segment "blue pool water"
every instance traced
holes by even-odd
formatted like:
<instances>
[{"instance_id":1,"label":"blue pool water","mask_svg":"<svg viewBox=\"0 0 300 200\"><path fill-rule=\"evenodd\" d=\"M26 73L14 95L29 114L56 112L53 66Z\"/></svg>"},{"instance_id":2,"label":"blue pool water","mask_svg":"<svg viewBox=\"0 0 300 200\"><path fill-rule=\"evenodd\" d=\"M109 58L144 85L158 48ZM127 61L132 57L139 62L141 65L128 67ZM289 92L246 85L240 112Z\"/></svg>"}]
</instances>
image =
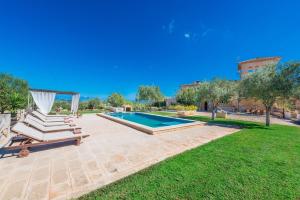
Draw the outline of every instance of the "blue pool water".
<instances>
[{"instance_id":1,"label":"blue pool water","mask_svg":"<svg viewBox=\"0 0 300 200\"><path fill-rule=\"evenodd\" d=\"M110 113L111 116L126 120L140 124L154 128L169 126L174 125L184 124L188 123L192 123L194 121L189 120L172 118L168 117L159 116L146 114L144 113Z\"/></svg>"}]
</instances>

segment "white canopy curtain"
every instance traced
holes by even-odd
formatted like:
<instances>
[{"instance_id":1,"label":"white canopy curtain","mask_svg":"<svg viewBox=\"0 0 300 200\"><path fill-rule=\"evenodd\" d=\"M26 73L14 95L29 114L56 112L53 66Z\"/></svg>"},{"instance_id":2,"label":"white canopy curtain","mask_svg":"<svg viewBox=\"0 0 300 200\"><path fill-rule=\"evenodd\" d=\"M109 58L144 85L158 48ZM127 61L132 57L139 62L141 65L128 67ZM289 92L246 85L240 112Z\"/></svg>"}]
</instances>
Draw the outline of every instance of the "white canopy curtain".
<instances>
[{"instance_id":1,"label":"white canopy curtain","mask_svg":"<svg viewBox=\"0 0 300 200\"><path fill-rule=\"evenodd\" d=\"M71 111L74 115L78 110L79 102L80 98L80 94L75 94L73 95L72 96Z\"/></svg>"},{"instance_id":2,"label":"white canopy curtain","mask_svg":"<svg viewBox=\"0 0 300 200\"><path fill-rule=\"evenodd\" d=\"M43 91L30 91L34 101L37 106L43 114L48 114L50 112L53 105L55 99L56 93Z\"/></svg>"}]
</instances>

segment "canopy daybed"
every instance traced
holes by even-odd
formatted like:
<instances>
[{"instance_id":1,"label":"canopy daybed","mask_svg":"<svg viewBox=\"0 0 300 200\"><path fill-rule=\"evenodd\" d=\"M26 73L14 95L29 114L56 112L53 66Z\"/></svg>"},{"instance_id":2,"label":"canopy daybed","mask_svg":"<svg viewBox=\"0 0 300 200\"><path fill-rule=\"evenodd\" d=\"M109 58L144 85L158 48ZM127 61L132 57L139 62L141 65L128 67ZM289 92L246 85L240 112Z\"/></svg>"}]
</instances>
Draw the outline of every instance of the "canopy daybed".
<instances>
[{"instance_id":1,"label":"canopy daybed","mask_svg":"<svg viewBox=\"0 0 300 200\"><path fill-rule=\"evenodd\" d=\"M32 97L34 102L37 106L39 108L40 112L46 115L48 115L48 114L51 110L55 100L55 96L58 94L68 95L72 95L71 110L72 114L74 115L77 113L79 104L80 94L75 92L65 91L48 90L42 89L31 89L33 88L29 89L30 93L28 96L28 107L30 107L30 95L31 94Z\"/></svg>"}]
</instances>

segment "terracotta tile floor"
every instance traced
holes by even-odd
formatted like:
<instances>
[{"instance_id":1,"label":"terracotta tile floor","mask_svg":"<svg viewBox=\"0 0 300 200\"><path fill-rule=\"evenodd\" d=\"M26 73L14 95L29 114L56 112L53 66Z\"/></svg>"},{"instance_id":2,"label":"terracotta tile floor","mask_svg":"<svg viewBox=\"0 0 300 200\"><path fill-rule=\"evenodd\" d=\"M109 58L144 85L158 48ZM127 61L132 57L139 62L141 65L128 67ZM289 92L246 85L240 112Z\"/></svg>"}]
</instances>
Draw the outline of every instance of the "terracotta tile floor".
<instances>
[{"instance_id":1,"label":"terracotta tile floor","mask_svg":"<svg viewBox=\"0 0 300 200\"><path fill-rule=\"evenodd\" d=\"M63 144L52 148L34 149L28 157L24 158L18 158L15 156L6 155L6 157L0 159L0 199L6 200L13 199L26 199L30 200L39 199L68 199L79 196L90 191L115 181L156 163L169 157L239 130L231 127L207 126L201 126L165 133L158 135L150 135L91 114L92 115L85 115L76 121L82 127L84 132L89 133L91 136L83 140L82 144L79 147L71 144Z\"/></svg>"}]
</instances>

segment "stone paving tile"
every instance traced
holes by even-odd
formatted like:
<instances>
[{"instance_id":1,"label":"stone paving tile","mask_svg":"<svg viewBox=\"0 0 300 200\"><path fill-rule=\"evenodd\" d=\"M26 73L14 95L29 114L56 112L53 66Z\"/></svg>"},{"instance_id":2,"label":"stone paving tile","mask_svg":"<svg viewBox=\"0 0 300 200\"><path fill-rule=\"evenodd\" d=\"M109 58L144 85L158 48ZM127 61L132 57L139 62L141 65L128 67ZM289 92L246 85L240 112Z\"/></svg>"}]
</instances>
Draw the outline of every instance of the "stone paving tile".
<instances>
[{"instance_id":1,"label":"stone paving tile","mask_svg":"<svg viewBox=\"0 0 300 200\"><path fill-rule=\"evenodd\" d=\"M51 184L55 185L63 183L70 179L69 172L70 171L66 168L64 169L62 169L54 171L53 172L51 176L52 181Z\"/></svg>"},{"instance_id":2,"label":"stone paving tile","mask_svg":"<svg viewBox=\"0 0 300 200\"><path fill-rule=\"evenodd\" d=\"M67 182L62 183L57 185L52 185L50 186L49 195L49 199L53 200L56 199L68 199L71 193L72 189L71 184Z\"/></svg>"},{"instance_id":3,"label":"stone paving tile","mask_svg":"<svg viewBox=\"0 0 300 200\"><path fill-rule=\"evenodd\" d=\"M15 172L11 174L11 177L13 177L13 180L22 180L24 179L29 180L32 170L33 169L27 168L22 168L21 165L18 165L14 171Z\"/></svg>"},{"instance_id":4,"label":"stone paving tile","mask_svg":"<svg viewBox=\"0 0 300 200\"><path fill-rule=\"evenodd\" d=\"M41 182L46 181L50 179L50 166L43 166L45 167L40 167L36 169L35 168L32 172L31 178L31 182Z\"/></svg>"},{"instance_id":5,"label":"stone paving tile","mask_svg":"<svg viewBox=\"0 0 300 200\"><path fill-rule=\"evenodd\" d=\"M43 181L45 182L38 183L33 185L29 187L27 197L28 200L36 200L45 199L49 199L49 181Z\"/></svg>"},{"instance_id":6,"label":"stone paving tile","mask_svg":"<svg viewBox=\"0 0 300 200\"><path fill-rule=\"evenodd\" d=\"M23 180L13 181L8 184L2 195L0 199L8 200L13 199L23 199L21 198L25 196L25 190L27 185L28 180L24 179ZM29 192L27 191L26 191L27 194Z\"/></svg>"},{"instance_id":7,"label":"stone paving tile","mask_svg":"<svg viewBox=\"0 0 300 200\"><path fill-rule=\"evenodd\" d=\"M197 127L164 133L157 135L149 135L136 130L96 116L97 115L86 115L75 121L82 127L84 132L88 133L92 136L84 139L80 146L70 145L61 146L57 148L51 148L33 152L26 158L7 157L0 159L0 199L52 199L56 200L73 198L110 183L150 166L167 158L215 139L232 133L238 131L238 129L228 127L208 126Z\"/></svg>"}]
</instances>

